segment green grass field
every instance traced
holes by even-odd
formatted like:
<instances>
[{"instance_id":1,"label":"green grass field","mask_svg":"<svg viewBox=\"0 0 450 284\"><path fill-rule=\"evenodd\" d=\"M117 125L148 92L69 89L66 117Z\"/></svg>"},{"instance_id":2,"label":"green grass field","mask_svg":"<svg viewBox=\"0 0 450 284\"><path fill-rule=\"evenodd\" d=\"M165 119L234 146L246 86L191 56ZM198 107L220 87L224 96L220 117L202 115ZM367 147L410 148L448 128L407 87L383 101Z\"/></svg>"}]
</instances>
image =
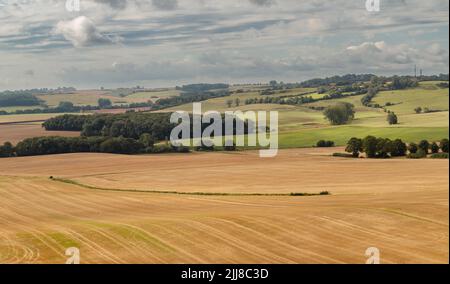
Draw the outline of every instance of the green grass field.
<instances>
[{"instance_id":1,"label":"green grass field","mask_svg":"<svg viewBox=\"0 0 450 284\"><path fill-rule=\"evenodd\" d=\"M370 135L392 139L400 138L406 142L418 142L423 139L426 139L430 141L439 141L444 138L449 136L449 131L448 127L370 127L347 125L348 126L327 127L315 129L306 129L293 132L284 132L280 133L279 140L280 148L310 147L315 145L317 141L322 139L335 141L337 146L344 146L351 137L358 137L362 138Z\"/></svg>"},{"instance_id":2,"label":"green grass field","mask_svg":"<svg viewBox=\"0 0 450 284\"><path fill-rule=\"evenodd\" d=\"M257 111L279 111L279 143L281 148L308 147L315 145L317 141L322 139L335 141L336 145L344 145L352 137L363 137L371 135L393 139L400 138L407 142L417 142L423 139L427 139L431 141L437 141L449 136L449 117L448 106L449 102L448 89L441 89L436 86L437 82L422 82L418 88L398 91L380 92L372 102L383 105L389 102L397 104L386 108L395 112L399 119L399 124L390 126L387 121L387 113L382 109L371 108L363 106L360 101L363 95L323 101L307 104L303 106L296 106L273 104L258 104L246 105L242 103L248 98L260 97L259 92L252 92L240 94L235 94L230 97L218 98L202 102L202 112L214 110L222 112L239 110L244 111L250 110ZM330 126L328 122L324 117L322 111L316 111L307 107L316 106L326 107L339 102L348 102L354 104L356 113L355 118L350 124L342 126ZM416 114L413 109L418 106L427 107L431 109L443 110L440 112ZM179 110L192 111L192 103L180 106L163 111L174 111ZM241 106L228 108L226 103L229 99L234 100L238 97L241 101ZM306 89L296 89L287 94L297 94L307 91ZM313 97L323 95L313 94Z\"/></svg>"},{"instance_id":3,"label":"green grass field","mask_svg":"<svg viewBox=\"0 0 450 284\"><path fill-rule=\"evenodd\" d=\"M449 103L449 89L430 89L421 87L416 89L408 90L388 91L379 93L372 102L385 106L388 102L395 104L392 106L385 107L399 115L404 114L414 114L414 109L418 107L427 108L434 110L448 111Z\"/></svg>"}]
</instances>

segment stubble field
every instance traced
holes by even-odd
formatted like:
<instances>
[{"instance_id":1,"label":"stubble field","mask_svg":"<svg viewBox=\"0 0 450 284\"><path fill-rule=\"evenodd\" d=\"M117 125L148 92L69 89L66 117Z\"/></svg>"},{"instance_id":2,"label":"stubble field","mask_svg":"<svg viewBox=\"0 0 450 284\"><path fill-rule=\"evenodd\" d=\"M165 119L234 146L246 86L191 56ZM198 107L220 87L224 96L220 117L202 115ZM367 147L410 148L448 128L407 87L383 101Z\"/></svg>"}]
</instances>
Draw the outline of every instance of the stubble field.
<instances>
[{"instance_id":1,"label":"stubble field","mask_svg":"<svg viewBox=\"0 0 450 284\"><path fill-rule=\"evenodd\" d=\"M0 263L64 263L67 257L64 253L67 247L77 247L81 250L81 263L365 263L365 249L373 246L381 250L381 263L448 263L448 181L448 160L348 160L329 157L329 150L296 149L282 150L277 158L268 160L258 158L257 152L207 153L183 155L133 156L82 154L3 159L0 164ZM323 196L239 196L235 194L308 192L315 193L328 189L333 195ZM174 190L191 194L159 194L148 192L114 191L123 189L156 190ZM202 195L200 193L226 193L232 195ZM65 180L50 180L49 175Z\"/></svg>"}]
</instances>

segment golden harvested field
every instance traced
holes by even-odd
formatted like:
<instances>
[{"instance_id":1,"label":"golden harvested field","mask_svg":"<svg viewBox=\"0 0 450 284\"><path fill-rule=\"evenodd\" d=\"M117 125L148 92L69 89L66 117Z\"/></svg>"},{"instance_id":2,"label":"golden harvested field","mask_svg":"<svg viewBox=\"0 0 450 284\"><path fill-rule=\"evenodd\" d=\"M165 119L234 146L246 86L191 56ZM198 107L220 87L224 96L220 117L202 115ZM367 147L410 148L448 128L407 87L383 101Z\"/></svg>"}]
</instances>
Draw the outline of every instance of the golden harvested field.
<instances>
[{"instance_id":1,"label":"golden harvested field","mask_svg":"<svg viewBox=\"0 0 450 284\"><path fill-rule=\"evenodd\" d=\"M9 115L0 115L0 123L18 122L23 121L35 121L39 120L40 121L44 121L48 119L57 116L65 114L63 113L54 113L52 114L29 114Z\"/></svg>"},{"instance_id":2,"label":"golden harvested field","mask_svg":"<svg viewBox=\"0 0 450 284\"><path fill-rule=\"evenodd\" d=\"M0 145L8 141L14 144L14 145L24 139L28 138L44 136L63 136L74 137L79 136L79 132L63 131L47 131L41 126L42 122L31 122L27 123L16 123L0 124Z\"/></svg>"},{"instance_id":3,"label":"golden harvested field","mask_svg":"<svg viewBox=\"0 0 450 284\"><path fill-rule=\"evenodd\" d=\"M347 160L326 156L332 149L282 150L276 159L259 159L256 152L183 154L152 156L132 156L89 154L79 154L0 159L0 262L64 263L67 258L64 254L67 247L80 247L82 263L362 263L366 262L365 251L369 246L381 249L381 263L448 263L449 247L448 160ZM174 190L188 192L257 193L306 192L330 191L333 195L303 197L295 196L219 196L163 194L139 192L100 190L50 179L50 175L104 188L154 190Z\"/></svg>"}]
</instances>

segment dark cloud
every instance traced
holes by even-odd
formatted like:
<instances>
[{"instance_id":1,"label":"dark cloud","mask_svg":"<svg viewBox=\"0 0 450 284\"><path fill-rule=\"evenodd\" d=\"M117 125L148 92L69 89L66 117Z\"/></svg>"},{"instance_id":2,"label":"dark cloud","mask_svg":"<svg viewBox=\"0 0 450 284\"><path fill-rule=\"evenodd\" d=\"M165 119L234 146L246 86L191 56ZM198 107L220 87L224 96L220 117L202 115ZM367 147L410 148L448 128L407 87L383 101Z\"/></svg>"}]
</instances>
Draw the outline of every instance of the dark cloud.
<instances>
[{"instance_id":1,"label":"dark cloud","mask_svg":"<svg viewBox=\"0 0 450 284\"><path fill-rule=\"evenodd\" d=\"M277 2L274 0L249 0L250 2L251 3L255 5L260 6L268 7L273 5Z\"/></svg>"},{"instance_id":2,"label":"dark cloud","mask_svg":"<svg viewBox=\"0 0 450 284\"><path fill-rule=\"evenodd\" d=\"M126 8L127 4L128 4L128 0L93 0L94 2L102 4L108 5L112 8L117 9L122 9Z\"/></svg>"},{"instance_id":3,"label":"dark cloud","mask_svg":"<svg viewBox=\"0 0 450 284\"><path fill-rule=\"evenodd\" d=\"M156 8L162 10L173 10L177 8L178 6L178 1L176 0L152 0L152 5Z\"/></svg>"}]
</instances>

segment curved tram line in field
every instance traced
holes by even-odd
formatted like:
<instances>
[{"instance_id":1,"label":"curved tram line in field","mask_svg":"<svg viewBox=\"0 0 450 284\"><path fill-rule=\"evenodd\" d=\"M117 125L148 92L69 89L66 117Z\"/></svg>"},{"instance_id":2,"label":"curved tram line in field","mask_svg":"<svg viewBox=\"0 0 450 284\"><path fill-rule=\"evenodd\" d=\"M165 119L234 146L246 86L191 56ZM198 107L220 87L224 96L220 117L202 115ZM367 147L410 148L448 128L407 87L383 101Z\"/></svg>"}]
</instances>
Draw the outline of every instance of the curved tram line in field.
<instances>
[{"instance_id":1,"label":"curved tram line in field","mask_svg":"<svg viewBox=\"0 0 450 284\"><path fill-rule=\"evenodd\" d=\"M74 185L89 189L104 191L127 192L162 194L182 195L215 196L317 196L330 195L329 191L323 191L319 193L300 193L296 192L290 193L236 193L214 192L192 192L170 191L144 190L123 189L107 188L92 186L75 181L70 179L62 178L58 178L50 177L51 180L55 181Z\"/></svg>"},{"instance_id":2,"label":"curved tram line in field","mask_svg":"<svg viewBox=\"0 0 450 284\"><path fill-rule=\"evenodd\" d=\"M212 194L192 193L188 195L171 192L166 193L120 191L94 188L69 181L36 177L0 177L0 263L62 263L66 262L65 248L76 247L81 250L81 263L350 263L365 263L364 251L368 246L375 246L382 250L382 263L421 262L448 262L448 207L445 203L445 190L407 193L415 200L427 199L427 203L412 203L405 199L405 194L373 195L337 195L306 198L288 195ZM393 214L385 209L400 211L405 214Z\"/></svg>"}]
</instances>

